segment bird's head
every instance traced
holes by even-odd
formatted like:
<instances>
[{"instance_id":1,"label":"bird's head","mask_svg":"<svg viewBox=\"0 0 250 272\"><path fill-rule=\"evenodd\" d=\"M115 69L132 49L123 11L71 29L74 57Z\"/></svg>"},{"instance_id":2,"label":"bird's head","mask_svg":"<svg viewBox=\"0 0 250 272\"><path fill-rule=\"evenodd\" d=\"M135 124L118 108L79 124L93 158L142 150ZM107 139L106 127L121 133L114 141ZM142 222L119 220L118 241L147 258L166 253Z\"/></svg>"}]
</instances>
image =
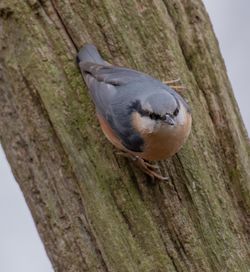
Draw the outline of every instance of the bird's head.
<instances>
[{"instance_id":1,"label":"bird's head","mask_svg":"<svg viewBox=\"0 0 250 272\"><path fill-rule=\"evenodd\" d=\"M134 126L138 131L149 133L153 133L163 129L164 130L173 130L184 122L187 111L185 107L179 97L171 93L167 92L162 92L164 93L153 94L147 97L143 100L136 102L136 106L134 112L133 120Z\"/></svg>"}]
</instances>

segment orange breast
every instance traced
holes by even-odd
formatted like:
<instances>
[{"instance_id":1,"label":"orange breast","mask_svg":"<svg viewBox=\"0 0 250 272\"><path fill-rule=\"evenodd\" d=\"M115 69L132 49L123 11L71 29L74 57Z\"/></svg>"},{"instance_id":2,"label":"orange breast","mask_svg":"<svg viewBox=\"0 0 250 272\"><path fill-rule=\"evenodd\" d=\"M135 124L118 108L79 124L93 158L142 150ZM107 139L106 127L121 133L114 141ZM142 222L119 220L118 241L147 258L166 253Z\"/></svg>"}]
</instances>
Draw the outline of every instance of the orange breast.
<instances>
[{"instance_id":1,"label":"orange breast","mask_svg":"<svg viewBox=\"0 0 250 272\"><path fill-rule=\"evenodd\" d=\"M125 149L123 146L121 141L114 132L108 123L101 115L97 113L97 116L101 126L103 132L108 140L117 148L122 150L126 150Z\"/></svg>"},{"instance_id":2,"label":"orange breast","mask_svg":"<svg viewBox=\"0 0 250 272\"><path fill-rule=\"evenodd\" d=\"M143 135L146 144L145 145L144 151L142 155L140 155L143 159L150 160L150 161L167 159L177 153L187 138L190 132L192 119L190 114L188 114L185 123L171 130L160 130L155 133L147 134Z\"/></svg>"},{"instance_id":3,"label":"orange breast","mask_svg":"<svg viewBox=\"0 0 250 272\"><path fill-rule=\"evenodd\" d=\"M181 147L187 138L190 132L192 119L190 114L188 114L186 119L184 123L176 128L172 130L160 130L156 133L142 133L142 137L144 140L144 148L143 152L134 152L129 150L123 146L122 142L112 129L106 120L99 114L97 114L98 119L100 123L102 129L104 133L107 138L115 147L119 149L127 152L134 155L150 161L166 159L174 155Z\"/></svg>"}]
</instances>

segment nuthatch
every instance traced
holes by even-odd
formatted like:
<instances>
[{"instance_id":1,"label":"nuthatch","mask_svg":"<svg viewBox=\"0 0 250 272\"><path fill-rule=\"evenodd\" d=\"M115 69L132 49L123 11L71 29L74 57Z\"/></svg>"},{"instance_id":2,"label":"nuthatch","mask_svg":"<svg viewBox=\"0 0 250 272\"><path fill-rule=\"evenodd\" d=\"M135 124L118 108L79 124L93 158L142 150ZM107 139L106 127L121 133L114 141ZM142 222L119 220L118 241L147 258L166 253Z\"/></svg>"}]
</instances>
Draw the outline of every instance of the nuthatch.
<instances>
[{"instance_id":1,"label":"nuthatch","mask_svg":"<svg viewBox=\"0 0 250 272\"><path fill-rule=\"evenodd\" d=\"M156 79L148 75L132 69L114 66L104 61L101 57L94 45L87 44L78 51L77 59L82 75L90 92L91 97L95 105L97 114L102 130L109 141L128 156L134 157L144 171L149 175L161 179L166 179L154 171L155 166L146 162L165 159L170 157L176 153L181 147L187 138L190 132L192 120L189 107L182 97L167 85Z\"/></svg>"}]
</instances>

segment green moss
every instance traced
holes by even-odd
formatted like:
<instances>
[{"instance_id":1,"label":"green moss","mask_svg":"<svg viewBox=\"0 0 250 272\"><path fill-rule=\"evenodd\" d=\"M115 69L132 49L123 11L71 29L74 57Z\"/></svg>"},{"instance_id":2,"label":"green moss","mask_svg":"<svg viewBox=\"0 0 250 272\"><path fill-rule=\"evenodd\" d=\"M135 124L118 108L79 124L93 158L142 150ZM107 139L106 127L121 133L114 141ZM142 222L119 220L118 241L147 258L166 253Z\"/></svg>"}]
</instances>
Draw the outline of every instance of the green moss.
<instances>
[{"instance_id":1,"label":"green moss","mask_svg":"<svg viewBox=\"0 0 250 272\"><path fill-rule=\"evenodd\" d=\"M5 62L16 72L20 66L20 76L25 77L31 87L30 92L34 92L58 138L67 161L67 169L72 169L77 186L89 230L96 241L96 245L103 255L111 271L150 271L220 271L225 268L236 272L238 267L247 268L240 256L245 256L248 251L247 246L237 235L243 227L240 220L238 200L242 198L247 208L248 185L243 185L247 174L249 161L246 157L246 146L242 130L238 125L239 119L237 110L227 113L233 121L214 122L221 116L216 107L223 109L228 106L235 109L235 103L231 93L227 96L224 72L219 76L214 68L214 62L221 66L214 40L208 48L205 35L210 31L194 23L189 14L195 14L195 9L188 13L187 3L171 4L168 0L157 4L150 1L78 1L71 5L66 0L55 3L68 32L52 23L56 21L60 26L60 20L52 9L53 16L49 18L50 2L35 11L22 1L15 1L15 22L5 26L9 34L8 40L10 45ZM180 74L184 84L191 88L184 95L189 98L194 121L190 138L181 151L169 162L164 164L171 174L169 183L146 184L144 176L124 159L116 158L113 153L114 149L103 136L97 121L94 108L75 62L75 50L68 37L68 33L77 38L76 43L89 42L90 38L110 62L137 68L163 79ZM52 195L45 195L45 200L49 215L60 225L60 218L56 215L57 208ZM233 147L230 141L236 142L237 137L241 145ZM86 258L90 263L94 260L86 253ZM233 160L226 158L226 154L233 155ZM231 165L238 167L229 169ZM45 143L44 148L50 148ZM75 222L73 215L70 219ZM238 152L232 153L238 148Z\"/></svg>"}]
</instances>

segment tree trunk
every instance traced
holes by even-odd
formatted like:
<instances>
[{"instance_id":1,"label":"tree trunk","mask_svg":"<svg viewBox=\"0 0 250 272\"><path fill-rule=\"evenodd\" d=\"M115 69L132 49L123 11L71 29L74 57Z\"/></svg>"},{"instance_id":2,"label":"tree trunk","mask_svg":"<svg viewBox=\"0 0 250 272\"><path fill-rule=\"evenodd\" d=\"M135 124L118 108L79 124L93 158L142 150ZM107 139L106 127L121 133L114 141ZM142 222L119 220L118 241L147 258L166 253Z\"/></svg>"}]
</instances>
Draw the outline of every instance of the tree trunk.
<instances>
[{"instance_id":1,"label":"tree trunk","mask_svg":"<svg viewBox=\"0 0 250 272\"><path fill-rule=\"evenodd\" d=\"M0 128L1 142L14 173L31 211L37 227L55 271L145 271L250 271L250 235L249 231L250 181L249 147L247 137L210 22L201 0L124 0L0 0ZM189 89L183 93L192 108L193 122L191 136L182 150L171 159L160 163L162 173L170 177L168 182L152 181L137 169L130 161L115 154L115 150L102 134L96 118L94 108L75 62L76 51L86 42L94 43L108 62L144 71L162 80L181 78L182 84Z\"/></svg>"}]
</instances>

